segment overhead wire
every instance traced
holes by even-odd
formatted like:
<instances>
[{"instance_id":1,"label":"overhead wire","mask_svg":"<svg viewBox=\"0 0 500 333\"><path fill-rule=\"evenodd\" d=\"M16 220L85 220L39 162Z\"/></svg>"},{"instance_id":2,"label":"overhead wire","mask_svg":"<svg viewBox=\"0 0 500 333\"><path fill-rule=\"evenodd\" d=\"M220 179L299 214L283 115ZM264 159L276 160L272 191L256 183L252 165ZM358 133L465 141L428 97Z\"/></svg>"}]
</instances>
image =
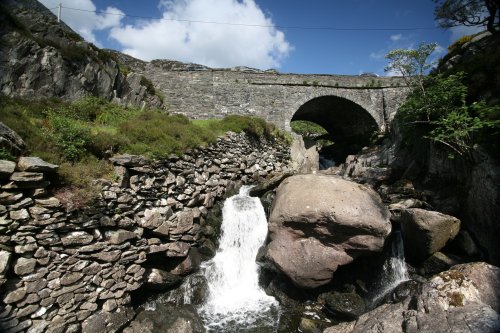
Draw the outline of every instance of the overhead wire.
<instances>
[{"instance_id":1,"label":"overhead wire","mask_svg":"<svg viewBox=\"0 0 500 333\"><path fill-rule=\"evenodd\" d=\"M349 28L309 26L291 26L271 25L253 24L229 22L206 21L202 20L176 19L171 18L134 15L94 10L88 10L84 9L61 6L61 8L66 9L84 12L109 15L113 15L134 18L180 22L193 23L208 24L225 25L234 26L251 27L268 28L283 29L306 30L317 30L340 31L404 31L427 30L441 29L438 27L415 27L387 28L389 27L381 28ZM58 6L54 9L60 8Z\"/></svg>"}]
</instances>

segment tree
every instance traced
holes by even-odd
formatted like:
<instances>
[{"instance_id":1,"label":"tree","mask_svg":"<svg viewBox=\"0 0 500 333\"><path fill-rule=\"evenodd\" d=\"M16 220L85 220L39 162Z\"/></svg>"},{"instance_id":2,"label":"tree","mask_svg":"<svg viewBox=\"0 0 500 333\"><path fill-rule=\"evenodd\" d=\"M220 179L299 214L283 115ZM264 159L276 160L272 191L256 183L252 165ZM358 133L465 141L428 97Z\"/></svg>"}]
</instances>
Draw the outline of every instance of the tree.
<instances>
[{"instance_id":1,"label":"tree","mask_svg":"<svg viewBox=\"0 0 500 333\"><path fill-rule=\"evenodd\" d=\"M389 64L385 69L386 72L393 72L402 75L408 87L412 88L419 88L425 95L424 84L425 73L434 65L428 62L428 58L434 51L437 46L437 43L429 43L431 44L420 43L417 49L396 49L389 52L385 57L389 60Z\"/></svg>"},{"instance_id":2,"label":"tree","mask_svg":"<svg viewBox=\"0 0 500 333\"><path fill-rule=\"evenodd\" d=\"M486 24L487 30L493 33L500 33L500 0L432 0L436 3L435 18L441 27L448 28L461 25L470 26L481 26Z\"/></svg>"}]
</instances>

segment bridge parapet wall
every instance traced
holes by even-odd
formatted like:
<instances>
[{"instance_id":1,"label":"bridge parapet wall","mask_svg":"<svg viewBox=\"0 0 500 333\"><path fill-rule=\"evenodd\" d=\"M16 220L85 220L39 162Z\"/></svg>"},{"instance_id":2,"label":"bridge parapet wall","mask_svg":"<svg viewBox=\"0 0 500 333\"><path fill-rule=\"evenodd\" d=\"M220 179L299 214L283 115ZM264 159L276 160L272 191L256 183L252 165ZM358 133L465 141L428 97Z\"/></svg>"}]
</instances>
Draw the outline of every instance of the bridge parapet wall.
<instances>
[{"instance_id":1,"label":"bridge parapet wall","mask_svg":"<svg viewBox=\"0 0 500 333\"><path fill-rule=\"evenodd\" d=\"M143 74L150 78L157 89L164 95L172 113L179 113L195 119L221 118L230 114L259 116L284 129L290 130L290 120L301 105L314 98L324 96L335 96L345 98L363 107L376 121L380 130L385 130L389 121L393 118L397 108L404 99L407 89L403 87L403 81L397 77L372 77L333 75L291 74L221 70L213 69L198 71L188 71L184 70L166 71L148 63Z\"/></svg>"}]
</instances>

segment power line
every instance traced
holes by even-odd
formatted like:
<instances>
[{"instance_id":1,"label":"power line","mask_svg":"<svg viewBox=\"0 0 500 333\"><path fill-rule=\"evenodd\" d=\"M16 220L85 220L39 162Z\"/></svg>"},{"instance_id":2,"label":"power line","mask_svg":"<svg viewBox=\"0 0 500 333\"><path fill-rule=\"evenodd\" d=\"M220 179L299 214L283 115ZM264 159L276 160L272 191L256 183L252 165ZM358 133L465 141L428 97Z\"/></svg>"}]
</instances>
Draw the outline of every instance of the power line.
<instances>
[{"instance_id":1,"label":"power line","mask_svg":"<svg viewBox=\"0 0 500 333\"><path fill-rule=\"evenodd\" d=\"M61 8L72 10L99 14L112 15L135 18L145 19L160 20L178 22L209 24L223 25L248 27L271 28L284 29L307 30L318 30L341 31L404 31L427 30L432 30L441 29L438 27L417 27L395 28L347 28L325 27L303 26L289 26L269 25L251 24L228 22L207 21L201 20L175 19L162 18L147 16L131 15L123 13L116 13L94 10L95 11L69 7L63 7Z\"/></svg>"}]
</instances>

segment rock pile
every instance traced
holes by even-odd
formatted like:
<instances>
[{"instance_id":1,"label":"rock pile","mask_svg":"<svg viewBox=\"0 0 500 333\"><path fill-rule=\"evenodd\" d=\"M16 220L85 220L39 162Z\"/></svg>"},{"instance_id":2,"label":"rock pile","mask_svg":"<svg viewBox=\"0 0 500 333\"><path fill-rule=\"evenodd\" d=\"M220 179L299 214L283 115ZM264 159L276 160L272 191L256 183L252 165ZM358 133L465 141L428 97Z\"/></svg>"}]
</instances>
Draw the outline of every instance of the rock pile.
<instances>
[{"instance_id":1,"label":"rock pile","mask_svg":"<svg viewBox=\"0 0 500 333\"><path fill-rule=\"evenodd\" d=\"M0 276L2 280L0 326L1 332L79 332L96 332L104 326L107 332L116 331L132 319L134 314L130 312L131 293L147 285L150 279L157 289L159 281L149 274L167 276L167 285L174 278L179 279L199 265L199 252L205 253L214 248L213 242L214 228L205 221L209 209L239 182L248 183L276 172L287 170L288 154L286 147L280 144L252 140L243 134L229 133L211 146L194 150L182 156L150 162L140 156L124 155L112 158L117 178L113 181L101 181L102 191L93 206L78 210L62 205L59 199L48 195L46 189L58 167L34 158L20 158L18 163L2 161L0 169L1 185L0 200Z\"/></svg>"}]
</instances>

